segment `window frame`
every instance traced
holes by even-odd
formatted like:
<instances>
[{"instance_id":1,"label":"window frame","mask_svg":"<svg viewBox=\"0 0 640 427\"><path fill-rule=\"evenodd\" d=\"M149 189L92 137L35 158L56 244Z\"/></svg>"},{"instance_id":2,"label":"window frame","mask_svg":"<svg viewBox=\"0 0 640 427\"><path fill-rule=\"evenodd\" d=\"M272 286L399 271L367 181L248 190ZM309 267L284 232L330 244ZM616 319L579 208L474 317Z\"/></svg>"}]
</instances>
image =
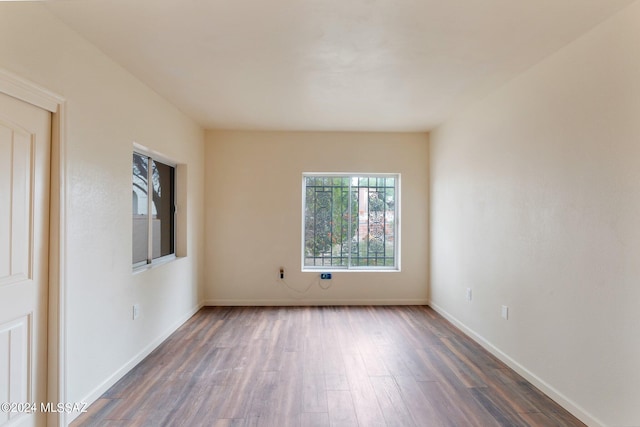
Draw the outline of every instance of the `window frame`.
<instances>
[{"instance_id":1,"label":"window frame","mask_svg":"<svg viewBox=\"0 0 640 427\"><path fill-rule=\"evenodd\" d=\"M301 272L401 272L401 173L373 173L351 172L302 172L302 178L301 193L302 197L301 204ZM394 217L394 266L357 266L351 265L351 255L348 256L348 261L346 266L339 266L335 265L327 266L309 266L305 265L305 258L306 192L307 187L306 182L306 177L322 177L333 178L340 177L349 179L349 188L351 188L352 179L356 177L361 178L395 178ZM349 255L351 252L351 246L349 246ZM351 206L351 197L349 201L349 206Z\"/></svg>"},{"instance_id":2,"label":"window frame","mask_svg":"<svg viewBox=\"0 0 640 427\"><path fill-rule=\"evenodd\" d=\"M135 143L130 157L133 162L133 155L137 154L148 158L147 173L147 181L148 185L152 185L151 175L153 171L150 165L155 162L171 167L173 170L173 190L171 219L173 223L172 228L173 234L171 235L173 251L170 253L153 259L153 197L147 197L147 210L148 214L147 235L147 255L146 259L135 263L132 262L132 269L134 273L148 269L168 262L177 259L177 226L178 222L177 215L178 183L178 166L177 162L173 161L162 155L141 145ZM133 215L132 217L132 245L133 243Z\"/></svg>"}]
</instances>

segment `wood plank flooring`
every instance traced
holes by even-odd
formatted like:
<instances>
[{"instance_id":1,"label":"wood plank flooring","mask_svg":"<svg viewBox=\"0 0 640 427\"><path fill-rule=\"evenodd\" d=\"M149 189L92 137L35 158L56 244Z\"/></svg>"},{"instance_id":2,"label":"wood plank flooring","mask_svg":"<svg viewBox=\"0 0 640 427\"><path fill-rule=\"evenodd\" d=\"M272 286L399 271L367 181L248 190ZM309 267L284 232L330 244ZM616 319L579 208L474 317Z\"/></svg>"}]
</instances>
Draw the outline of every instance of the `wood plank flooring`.
<instances>
[{"instance_id":1,"label":"wood plank flooring","mask_svg":"<svg viewBox=\"0 0 640 427\"><path fill-rule=\"evenodd\" d=\"M429 308L416 306L368 307L219 307L202 309L90 407L72 426L266 426L270 427L293 426L481 426L585 426L575 418Z\"/></svg>"}]
</instances>

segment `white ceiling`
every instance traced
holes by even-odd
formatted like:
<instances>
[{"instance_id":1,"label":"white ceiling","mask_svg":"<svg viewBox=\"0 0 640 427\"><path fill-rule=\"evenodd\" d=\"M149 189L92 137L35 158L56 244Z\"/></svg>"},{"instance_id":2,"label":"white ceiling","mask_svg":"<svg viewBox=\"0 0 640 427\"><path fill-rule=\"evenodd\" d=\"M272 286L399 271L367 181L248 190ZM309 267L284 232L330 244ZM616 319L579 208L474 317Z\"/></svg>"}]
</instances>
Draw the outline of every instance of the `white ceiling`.
<instances>
[{"instance_id":1,"label":"white ceiling","mask_svg":"<svg viewBox=\"0 0 640 427\"><path fill-rule=\"evenodd\" d=\"M206 128L284 130L422 131L431 129L459 108L484 95L573 40L634 0L60 0L45 3L54 14Z\"/></svg>"}]
</instances>

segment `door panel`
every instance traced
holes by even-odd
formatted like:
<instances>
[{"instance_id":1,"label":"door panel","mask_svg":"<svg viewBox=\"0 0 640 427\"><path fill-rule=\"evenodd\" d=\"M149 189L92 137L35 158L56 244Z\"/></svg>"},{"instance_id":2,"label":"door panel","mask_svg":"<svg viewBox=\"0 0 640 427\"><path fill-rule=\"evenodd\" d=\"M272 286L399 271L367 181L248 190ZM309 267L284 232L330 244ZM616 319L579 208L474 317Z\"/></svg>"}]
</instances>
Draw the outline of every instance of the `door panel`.
<instances>
[{"instance_id":1,"label":"door panel","mask_svg":"<svg viewBox=\"0 0 640 427\"><path fill-rule=\"evenodd\" d=\"M48 255L49 163L51 123L49 113L36 107L0 93L0 403L7 402L13 404L35 403L39 409L41 402L46 402ZM0 426L39 426L45 424L45 413L0 412Z\"/></svg>"},{"instance_id":2,"label":"door panel","mask_svg":"<svg viewBox=\"0 0 640 427\"><path fill-rule=\"evenodd\" d=\"M29 339L28 335L29 327L29 316L24 316L13 321L0 325L0 383L9 385L0 390L0 402L27 402L31 394L30 385L28 380L29 362ZM5 421L11 415L4 412L2 414Z\"/></svg>"},{"instance_id":3,"label":"door panel","mask_svg":"<svg viewBox=\"0 0 640 427\"><path fill-rule=\"evenodd\" d=\"M14 282L32 278L30 267L30 257L31 227L30 220L32 216L31 196L32 190L31 180L33 151L31 135L22 129L16 128L12 124L0 119L0 173L0 260L0 286Z\"/></svg>"}]
</instances>

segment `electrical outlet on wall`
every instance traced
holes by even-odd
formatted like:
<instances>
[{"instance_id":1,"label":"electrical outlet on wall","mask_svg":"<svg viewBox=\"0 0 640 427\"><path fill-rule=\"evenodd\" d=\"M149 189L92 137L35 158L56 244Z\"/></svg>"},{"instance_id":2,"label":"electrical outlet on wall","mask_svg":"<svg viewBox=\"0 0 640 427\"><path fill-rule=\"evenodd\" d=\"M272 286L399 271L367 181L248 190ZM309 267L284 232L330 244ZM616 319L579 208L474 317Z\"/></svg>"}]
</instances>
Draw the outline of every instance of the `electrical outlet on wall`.
<instances>
[{"instance_id":1,"label":"electrical outlet on wall","mask_svg":"<svg viewBox=\"0 0 640 427\"><path fill-rule=\"evenodd\" d=\"M133 320L135 320L139 317L140 313L140 306L139 304L135 304L133 305L132 314Z\"/></svg>"},{"instance_id":2,"label":"electrical outlet on wall","mask_svg":"<svg viewBox=\"0 0 640 427\"><path fill-rule=\"evenodd\" d=\"M503 305L501 308L501 317L506 320L508 320L508 316L509 310L508 306Z\"/></svg>"},{"instance_id":3,"label":"electrical outlet on wall","mask_svg":"<svg viewBox=\"0 0 640 427\"><path fill-rule=\"evenodd\" d=\"M466 288L466 293L465 295L466 301L470 302L472 299L472 289L470 288Z\"/></svg>"}]
</instances>

